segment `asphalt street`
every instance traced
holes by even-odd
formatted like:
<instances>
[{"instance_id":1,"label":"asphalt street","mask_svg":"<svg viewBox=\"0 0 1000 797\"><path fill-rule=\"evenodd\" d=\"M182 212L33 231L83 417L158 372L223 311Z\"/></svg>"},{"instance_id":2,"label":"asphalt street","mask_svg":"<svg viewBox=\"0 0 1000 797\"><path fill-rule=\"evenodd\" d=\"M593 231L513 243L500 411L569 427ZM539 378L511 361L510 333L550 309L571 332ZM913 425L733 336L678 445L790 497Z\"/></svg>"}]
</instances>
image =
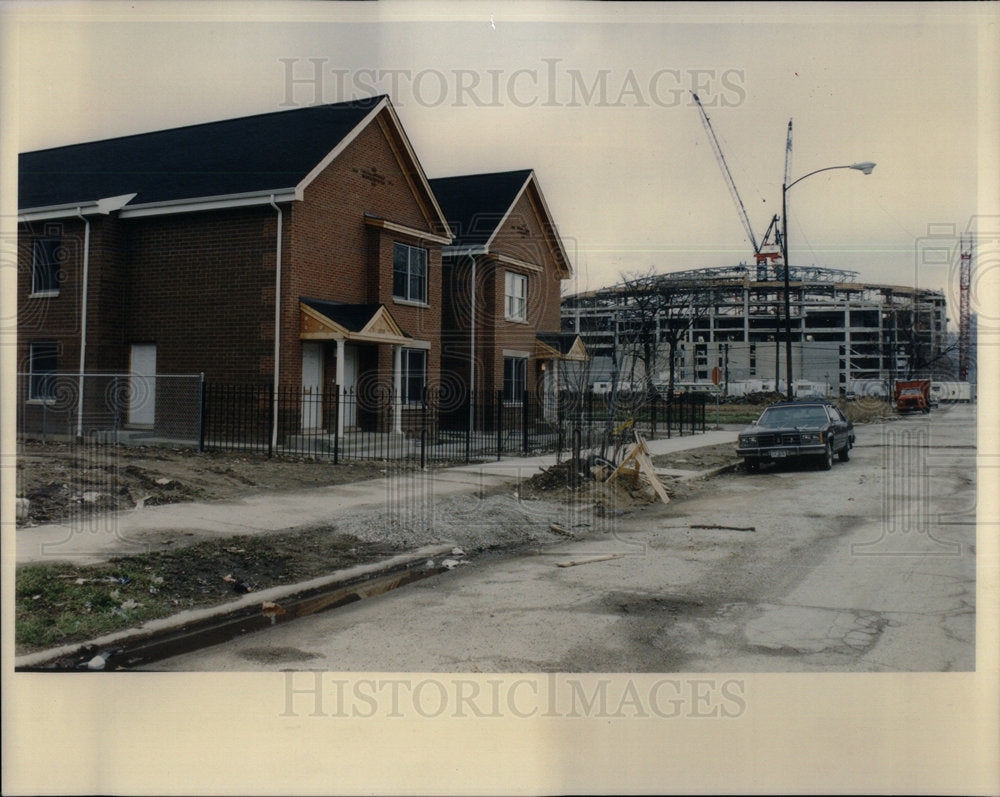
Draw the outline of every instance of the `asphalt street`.
<instances>
[{"instance_id":1,"label":"asphalt street","mask_svg":"<svg viewBox=\"0 0 1000 797\"><path fill-rule=\"evenodd\" d=\"M516 556L479 556L466 566L381 596L151 665L148 669L200 671L310 670L354 672L618 672L967 671L975 669L975 575L976 407L959 405L857 429L857 444L849 462L836 462L831 472L797 463L719 476L692 498L618 517L609 531Z\"/></svg>"}]
</instances>

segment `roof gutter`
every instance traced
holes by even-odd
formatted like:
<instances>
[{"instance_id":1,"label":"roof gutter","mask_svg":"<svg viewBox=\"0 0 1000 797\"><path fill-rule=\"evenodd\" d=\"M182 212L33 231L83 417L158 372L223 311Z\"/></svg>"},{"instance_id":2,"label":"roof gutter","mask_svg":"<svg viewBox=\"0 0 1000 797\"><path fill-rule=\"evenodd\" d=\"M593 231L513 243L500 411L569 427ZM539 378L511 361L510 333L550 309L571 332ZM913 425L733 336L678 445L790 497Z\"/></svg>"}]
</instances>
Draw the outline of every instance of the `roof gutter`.
<instances>
[{"instance_id":1,"label":"roof gutter","mask_svg":"<svg viewBox=\"0 0 1000 797\"><path fill-rule=\"evenodd\" d=\"M77 428L76 435L78 440L83 438L83 414L87 335L88 303L90 231L91 229L90 221L82 214L82 208L77 208L77 217L82 220L85 226L82 277L81 322L79 368L79 379L77 405Z\"/></svg>"},{"instance_id":2,"label":"roof gutter","mask_svg":"<svg viewBox=\"0 0 1000 797\"><path fill-rule=\"evenodd\" d=\"M275 196L271 195L269 204L277 213L275 300L274 369L273 384L271 446L272 450L277 447L278 427L278 413L280 358L281 284L282 252L283 210L275 203Z\"/></svg>"},{"instance_id":3,"label":"roof gutter","mask_svg":"<svg viewBox=\"0 0 1000 797\"><path fill-rule=\"evenodd\" d=\"M83 218L83 213L105 215L119 210L136 196L136 192L112 197L101 198L93 201L71 203L23 209L18 211L18 222L22 223L74 217Z\"/></svg>"}]
</instances>

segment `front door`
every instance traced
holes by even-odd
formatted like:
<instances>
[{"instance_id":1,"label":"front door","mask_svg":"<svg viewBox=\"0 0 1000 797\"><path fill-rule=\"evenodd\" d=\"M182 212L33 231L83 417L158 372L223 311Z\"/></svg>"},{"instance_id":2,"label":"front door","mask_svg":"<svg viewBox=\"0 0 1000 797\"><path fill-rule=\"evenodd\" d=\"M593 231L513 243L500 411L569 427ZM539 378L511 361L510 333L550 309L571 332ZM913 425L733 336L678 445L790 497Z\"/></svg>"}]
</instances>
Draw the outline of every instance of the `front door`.
<instances>
[{"instance_id":1,"label":"front door","mask_svg":"<svg viewBox=\"0 0 1000 797\"><path fill-rule=\"evenodd\" d=\"M302 404L301 421L303 430L314 430L320 428L322 424L322 381L323 359L322 343L314 342L302 342Z\"/></svg>"},{"instance_id":2,"label":"front door","mask_svg":"<svg viewBox=\"0 0 1000 797\"><path fill-rule=\"evenodd\" d=\"M156 385L156 344L133 344L131 348L128 423L135 426L152 427L155 419Z\"/></svg>"}]
</instances>

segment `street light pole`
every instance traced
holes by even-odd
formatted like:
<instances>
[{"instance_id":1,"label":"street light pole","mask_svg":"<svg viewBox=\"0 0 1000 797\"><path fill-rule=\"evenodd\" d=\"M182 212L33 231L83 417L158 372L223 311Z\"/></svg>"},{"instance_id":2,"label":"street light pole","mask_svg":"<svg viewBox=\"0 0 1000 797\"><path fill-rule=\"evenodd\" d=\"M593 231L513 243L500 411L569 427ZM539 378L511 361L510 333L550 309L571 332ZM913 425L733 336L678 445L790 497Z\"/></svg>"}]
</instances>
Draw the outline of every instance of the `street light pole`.
<instances>
[{"instance_id":1,"label":"street light pole","mask_svg":"<svg viewBox=\"0 0 1000 797\"><path fill-rule=\"evenodd\" d=\"M877 165L872 162L862 162L854 164L822 168L806 174L789 184L782 184L782 251L784 278L785 349L786 353L786 388L787 398L790 402L794 398L792 382L792 358L790 303L790 286L788 249L787 216L787 193L794 185L811 176L821 172L838 169L855 169L868 176Z\"/></svg>"}]
</instances>

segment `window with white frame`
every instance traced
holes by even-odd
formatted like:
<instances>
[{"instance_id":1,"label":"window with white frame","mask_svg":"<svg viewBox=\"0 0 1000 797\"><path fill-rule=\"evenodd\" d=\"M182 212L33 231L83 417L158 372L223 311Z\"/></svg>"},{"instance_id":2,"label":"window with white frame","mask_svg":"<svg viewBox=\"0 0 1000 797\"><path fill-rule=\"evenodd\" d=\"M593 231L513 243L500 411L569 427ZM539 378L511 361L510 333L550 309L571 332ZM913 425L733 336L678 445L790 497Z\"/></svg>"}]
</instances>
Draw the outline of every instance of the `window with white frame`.
<instances>
[{"instance_id":1,"label":"window with white frame","mask_svg":"<svg viewBox=\"0 0 1000 797\"><path fill-rule=\"evenodd\" d=\"M393 298L422 303L427 302L427 263L428 257L426 249L395 242L393 254Z\"/></svg>"},{"instance_id":2,"label":"window with white frame","mask_svg":"<svg viewBox=\"0 0 1000 797\"><path fill-rule=\"evenodd\" d=\"M56 238L38 238L33 243L32 284L32 294L57 294L59 290L59 279L60 263L63 254L60 240Z\"/></svg>"},{"instance_id":3,"label":"window with white frame","mask_svg":"<svg viewBox=\"0 0 1000 797\"><path fill-rule=\"evenodd\" d=\"M402 348L401 353L401 402L406 404L422 403L426 381L426 374L427 352L423 350Z\"/></svg>"},{"instance_id":4,"label":"window with white frame","mask_svg":"<svg viewBox=\"0 0 1000 797\"><path fill-rule=\"evenodd\" d=\"M526 359L519 357L504 357L504 385L503 392L505 402L520 402L526 389Z\"/></svg>"},{"instance_id":5,"label":"window with white frame","mask_svg":"<svg viewBox=\"0 0 1000 797\"><path fill-rule=\"evenodd\" d=\"M29 347L29 400L48 400L53 398L55 394L54 375L56 371L58 347L56 342L46 341L42 342L32 342Z\"/></svg>"},{"instance_id":6,"label":"window with white frame","mask_svg":"<svg viewBox=\"0 0 1000 797\"><path fill-rule=\"evenodd\" d=\"M527 316L526 310L527 296L527 276L507 270L505 274L505 316L506 320L525 321Z\"/></svg>"}]
</instances>

